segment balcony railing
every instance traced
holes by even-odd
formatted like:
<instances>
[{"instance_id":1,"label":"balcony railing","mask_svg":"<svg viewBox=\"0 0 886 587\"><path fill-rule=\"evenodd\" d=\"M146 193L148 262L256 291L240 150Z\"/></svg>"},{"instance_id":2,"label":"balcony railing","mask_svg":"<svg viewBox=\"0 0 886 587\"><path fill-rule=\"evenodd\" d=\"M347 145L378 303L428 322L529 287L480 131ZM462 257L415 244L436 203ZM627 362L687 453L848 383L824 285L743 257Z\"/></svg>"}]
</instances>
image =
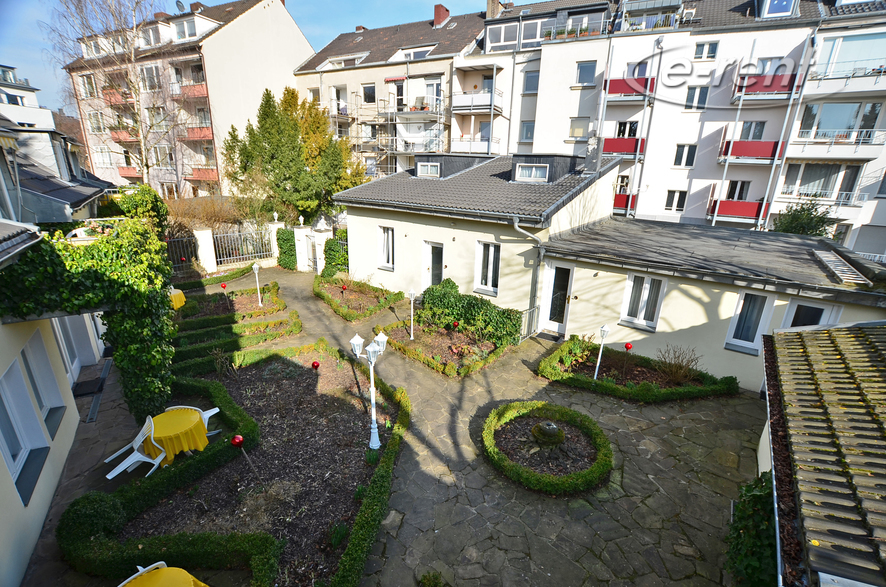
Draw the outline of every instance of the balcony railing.
<instances>
[{"instance_id":1,"label":"balcony railing","mask_svg":"<svg viewBox=\"0 0 886 587\"><path fill-rule=\"evenodd\" d=\"M104 88L102 91L102 95L105 103L111 106L126 105L133 104L135 100L132 94L127 90L112 88Z\"/></svg>"},{"instance_id":2,"label":"balcony railing","mask_svg":"<svg viewBox=\"0 0 886 587\"><path fill-rule=\"evenodd\" d=\"M778 200L784 202L794 202L806 199L810 199L814 198L815 202L825 206L850 206L859 207L869 200L869 193L830 191L812 191L789 186L782 188L781 193Z\"/></svg>"},{"instance_id":3,"label":"balcony railing","mask_svg":"<svg viewBox=\"0 0 886 587\"><path fill-rule=\"evenodd\" d=\"M828 130L828 129L810 129L806 130L800 130L797 137L799 141L820 143L833 145L834 144L881 145L886 144L886 130L867 130L845 129Z\"/></svg>"},{"instance_id":4,"label":"balcony railing","mask_svg":"<svg viewBox=\"0 0 886 587\"><path fill-rule=\"evenodd\" d=\"M469 92L454 93L452 97L452 108L453 112L487 112L492 108L500 112L502 106L503 92L497 89L492 92L488 90L469 91Z\"/></svg>"},{"instance_id":5,"label":"balcony railing","mask_svg":"<svg viewBox=\"0 0 886 587\"><path fill-rule=\"evenodd\" d=\"M115 142L121 143L134 142L138 141L139 139L136 129L129 127L110 127L109 130L111 135L111 139Z\"/></svg>"},{"instance_id":6,"label":"balcony railing","mask_svg":"<svg viewBox=\"0 0 886 587\"><path fill-rule=\"evenodd\" d=\"M172 95L174 99L187 99L206 98L208 94L207 86L204 80L198 81L194 80L190 82L173 82L170 86Z\"/></svg>"},{"instance_id":7,"label":"balcony railing","mask_svg":"<svg viewBox=\"0 0 886 587\"><path fill-rule=\"evenodd\" d=\"M123 177L142 177L138 170L134 167L130 166L118 166L118 173Z\"/></svg>"},{"instance_id":8,"label":"balcony railing","mask_svg":"<svg viewBox=\"0 0 886 587\"><path fill-rule=\"evenodd\" d=\"M613 208L620 211L628 212L628 205L630 201L630 211L636 210L637 204L637 196L625 193L616 193L614 199Z\"/></svg>"},{"instance_id":9,"label":"balcony railing","mask_svg":"<svg viewBox=\"0 0 886 587\"><path fill-rule=\"evenodd\" d=\"M733 101L744 94L745 98L771 98L780 99L789 97L792 88L797 91L799 84L796 74L761 74L757 75L746 75L740 76L735 86Z\"/></svg>"},{"instance_id":10,"label":"balcony railing","mask_svg":"<svg viewBox=\"0 0 886 587\"><path fill-rule=\"evenodd\" d=\"M882 264L886 264L886 254L877 254L862 252L856 252L856 254L868 260Z\"/></svg>"},{"instance_id":11,"label":"balcony railing","mask_svg":"<svg viewBox=\"0 0 886 587\"><path fill-rule=\"evenodd\" d=\"M745 158L750 159L772 159L783 154L784 150L784 143L781 144L781 149L779 149L779 141L747 140L740 140L738 141L725 141L721 150L720 155L722 157Z\"/></svg>"},{"instance_id":12,"label":"balcony railing","mask_svg":"<svg viewBox=\"0 0 886 587\"><path fill-rule=\"evenodd\" d=\"M213 139L213 132L209 120L205 121L200 121L188 124L186 136L182 137L182 140L192 140L207 141Z\"/></svg>"},{"instance_id":13,"label":"balcony railing","mask_svg":"<svg viewBox=\"0 0 886 587\"><path fill-rule=\"evenodd\" d=\"M542 40L546 42L548 41L561 40L570 41L599 35L604 32L604 28L607 25L601 21L589 22L587 26L574 29L552 26L542 27ZM539 44L524 41L520 44L522 49L531 48Z\"/></svg>"},{"instance_id":14,"label":"balcony railing","mask_svg":"<svg viewBox=\"0 0 886 587\"><path fill-rule=\"evenodd\" d=\"M709 210L709 215L717 215L720 217L744 219L756 219L760 217L763 206L763 202L757 202L733 200L712 200ZM769 207L768 203L762 213L765 217Z\"/></svg>"},{"instance_id":15,"label":"balcony railing","mask_svg":"<svg viewBox=\"0 0 886 587\"><path fill-rule=\"evenodd\" d=\"M337 116L349 116L349 110L347 101L342 100L330 99L329 110L330 115Z\"/></svg>"},{"instance_id":16,"label":"balcony railing","mask_svg":"<svg viewBox=\"0 0 886 587\"><path fill-rule=\"evenodd\" d=\"M489 152L492 154L500 154L500 139L496 138L491 138L491 145L489 139L475 139L461 137L463 138L452 138L450 147L451 152L458 153L485 154Z\"/></svg>"},{"instance_id":17,"label":"balcony railing","mask_svg":"<svg viewBox=\"0 0 886 587\"><path fill-rule=\"evenodd\" d=\"M645 139L633 138L604 138L603 143L603 152L608 153L621 154L629 156L633 155L637 152L638 140L639 142L639 154L642 155L645 151Z\"/></svg>"},{"instance_id":18,"label":"balcony railing","mask_svg":"<svg viewBox=\"0 0 886 587\"><path fill-rule=\"evenodd\" d=\"M607 94L611 96L632 97L643 98L645 94L653 92L655 87L655 78L645 77L640 78L631 78L611 79L607 81Z\"/></svg>"},{"instance_id":19,"label":"balcony railing","mask_svg":"<svg viewBox=\"0 0 886 587\"><path fill-rule=\"evenodd\" d=\"M621 20L616 22L615 32L631 32L647 30L667 29L677 27L679 23L678 15L675 13L654 15L626 16Z\"/></svg>"},{"instance_id":20,"label":"balcony railing","mask_svg":"<svg viewBox=\"0 0 886 587\"><path fill-rule=\"evenodd\" d=\"M198 181L218 181L218 171L214 161L203 165L193 165L190 174L186 175L187 179Z\"/></svg>"},{"instance_id":21,"label":"balcony railing","mask_svg":"<svg viewBox=\"0 0 886 587\"><path fill-rule=\"evenodd\" d=\"M880 76L886 74L886 58L876 58L874 59L832 62L833 63L817 63L809 74L809 79L819 79L870 76Z\"/></svg>"}]
</instances>

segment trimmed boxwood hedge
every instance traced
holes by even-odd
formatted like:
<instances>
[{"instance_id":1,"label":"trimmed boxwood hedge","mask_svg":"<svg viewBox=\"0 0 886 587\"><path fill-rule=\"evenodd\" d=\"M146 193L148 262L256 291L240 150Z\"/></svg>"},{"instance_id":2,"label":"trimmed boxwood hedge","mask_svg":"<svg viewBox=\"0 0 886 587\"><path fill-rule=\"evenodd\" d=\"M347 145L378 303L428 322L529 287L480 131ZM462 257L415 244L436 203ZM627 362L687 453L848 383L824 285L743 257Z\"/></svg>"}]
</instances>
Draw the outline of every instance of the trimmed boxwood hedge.
<instances>
[{"instance_id":1,"label":"trimmed boxwood hedge","mask_svg":"<svg viewBox=\"0 0 886 587\"><path fill-rule=\"evenodd\" d=\"M403 292L388 292L378 304L369 308L360 314L355 311L348 308L344 308L337 300L321 289L321 286L325 284L341 284L340 280L333 278L325 278L319 275L315 277L313 285L313 292L315 296L321 299L331 307L334 312L346 320L351 321L359 320L370 316L386 308L405 298ZM377 293L382 294L386 292L384 289L365 284Z\"/></svg>"},{"instance_id":2,"label":"trimmed boxwood hedge","mask_svg":"<svg viewBox=\"0 0 886 587\"><path fill-rule=\"evenodd\" d=\"M233 334L246 335L259 333L289 324L289 320L284 319L244 323L236 323L232 325L225 325L196 330L190 330L173 338L172 343L174 347L184 347L210 341L228 338ZM298 317L297 311L290 311L290 317Z\"/></svg>"},{"instance_id":3,"label":"trimmed boxwood hedge","mask_svg":"<svg viewBox=\"0 0 886 587\"><path fill-rule=\"evenodd\" d=\"M738 380L732 376L717 378L703 371L697 371L697 377L701 382L700 386L689 385L671 388L662 388L652 382L644 382L632 387L618 385L610 381L601 379L595 380L589 376L563 371L559 366L565 356L574 354L575 345L582 343L576 335L572 335L570 339L561 344L554 352L539 363L537 373L547 379L575 387L585 388L595 392L620 398L625 400L649 403L727 395L735 395L739 393ZM632 354L632 359L639 366L654 369L656 365L656 360L637 354ZM604 347L603 354L609 356L623 356L626 352ZM591 356L596 356L600 345L590 343Z\"/></svg>"},{"instance_id":4,"label":"trimmed boxwood hedge","mask_svg":"<svg viewBox=\"0 0 886 587\"><path fill-rule=\"evenodd\" d=\"M186 281L173 284L173 286L183 291L194 289L223 282L241 277L252 271L251 265L245 267L236 269L223 275L209 277L197 280Z\"/></svg>"},{"instance_id":5,"label":"trimmed boxwood hedge","mask_svg":"<svg viewBox=\"0 0 886 587\"><path fill-rule=\"evenodd\" d=\"M481 369L493 363L508 350L508 346L499 346L484 359L462 367L458 369L453 362L445 364L425 355L394 340L389 339L387 344L412 359L420 362L439 372L450 377L464 377ZM410 320L404 320L382 326L378 325L374 327L373 332L377 334L382 331L401 327L409 329Z\"/></svg>"},{"instance_id":6,"label":"trimmed boxwood hedge","mask_svg":"<svg viewBox=\"0 0 886 587\"><path fill-rule=\"evenodd\" d=\"M302 325L297 312L293 309L290 313L290 320L282 320L267 322L239 324L198 331L190 331L189 336L196 337L208 330L217 332L219 338L206 342L178 347L173 358L173 364L208 356L213 350L218 349L229 352L253 346L282 337L299 333ZM288 323L288 328L275 330L269 329ZM247 333L255 330L254 334Z\"/></svg>"},{"instance_id":7,"label":"trimmed boxwood hedge","mask_svg":"<svg viewBox=\"0 0 886 587\"><path fill-rule=\"evenodd\" d=\"M529 488L551 495L557 495L590 489L602 483L612 468L613 455L610 441L594 420L585 415L565 407L540 401L526 401L506 404L493 410L485 421L482 434L485 453L495 467L511 479ZM597 459L591 467L585 470L561 476L538 473L512 461L495 446L494 432L501 426L518 417L527 415L568 423L577 427L589 437L597 452Z\"/></svg>"},{"instance_id":8,"label":"trimmed boxwood hedge","mask_svg":"<svg viewBox=\"0 0 886 587\"><path fill-rule=\"evenodd\" d=\"M272 281L269 285L261 287L263 294L267 294L267 301L261 309L245 313L234 313L198 318L188 318L198 312L199 302L211 299L221 299L225 294L221 293L196 295L188 298L185 304L176 313L181 319L176 322L179 332L202 329L239 322L243 320L272 314L286 309L286 304L279 296L279 284ZM246 295L257 295L256 288L231 291L227 295L234 298Z\"/></svg>"}]
</instances>

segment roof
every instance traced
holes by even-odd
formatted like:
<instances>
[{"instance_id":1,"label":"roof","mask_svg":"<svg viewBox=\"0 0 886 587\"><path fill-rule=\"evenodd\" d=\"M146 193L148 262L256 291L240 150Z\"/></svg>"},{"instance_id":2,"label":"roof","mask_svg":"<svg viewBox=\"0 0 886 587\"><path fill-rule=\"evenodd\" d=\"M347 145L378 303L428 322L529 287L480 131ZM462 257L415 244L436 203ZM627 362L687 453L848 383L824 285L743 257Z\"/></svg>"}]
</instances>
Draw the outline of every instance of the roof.
<instances>
[{"instance_id":1,"label":"roof","mask_svg":"<svg viewBox=\"0 0 886 587\"><path fill-rule=\"evenodd\" d=\"M49 197L66 203L75 211L99 196L107 189L114 185L100 180L90 174L87 182L80 182L75 178L70 181L66 181L58 177L49 169L26 156L16 153L16 160L21 188L37 194Z\"/></svg>"},{"instance_id":2,"label":"roof","mask_svg":"<svg viewBox=\"0 0 886 587\"><path fill-rule=\"evenodd\" d=\"M385 209L462 215L483 220L500 221L516 216L529 223L542 224L563 204L586 189L597 179L597 175L584 176L579 173L570 173L551 183L526 183L510 181L513 164L511 156L500 156L444 178L432 178L416 177L413 170L404 171L339 193L334 196L336 203ZM600 168L604 171L619 161L620 157L603 158Z\"/></svg>"},{"instance_id":3,"label":"roof","mask_svg":"<svg viewBox=\"0 0 886 587\"><path fill-rule=\"evenodd\" d=\"M886 573L881 556L886 529L886 399L886 322L777 331L773 336L775 361L792 467L794 472L800 531L809 569L873 585L886 585Z\"/></svg>"},{"instance_id":4,"label":"roof","mask_svg":"<svg viewBox=\"0 0 886 587\"><path fill-rule=\"evenodd\" d=\"M436 45L426 59L431 59L438 55L450 55L459 53L469 46L480 34L484 29L484 12L449 17L449 21L441 28L434 28L432 19L374 29L365 29L360 32L342 33L305 63L298 68L297 72L313 71L327 60L335 57L368 53L360 65L374 64L387 62L400 48L420 46ZM449 28L453 23L457 23L454 28Z\"/></svg>"},{"instance_id":5,"label":"roof","mask_svg":"<svg viewBox=\"0 0 886 587\"><path fill-rule=\"evenodd\" d=\"M737 26L773 24L780 27L791 26L797 23L821 20L823 16L819 8L819 2L815 0L798 0L799 15L777 18L758 19L756 13L756 2L752 0L703 0L699 1L689 1L684 4L686 9L696 9L692 27L711 28Z\"/></svg>"},{"instance_id":6,"label":"roof","mask_svg":"<svg viewBox=\"0 0 886 587\"><path fill-rule=\"evenodd\" d=\"M785 287L802 285L864 292L867 301L853 300L886 308L886 295L867 292L857 286L839 283L815 257L814 251L833 251L835 246L827 239L789 234L726 227L618 218L612 218L545 244L546 254L599 262L639 266L661 272L696 278L709 279L719 277L718 281L745 281Z\"/></svg>"},{"instance_id":7,"label":"roof","mask_svg":"<svg viewBox=\"0 0 886 587\"><path fill-rule=\"evenodd\" d=\"M511 9L505 9L495 18L502 19L519 16L525 10L529 11L526 16L533 16L579 7L591 7L602 4L609 5L608 0L599 0L595 1L585 0L548 0L550 1L515 6Z\"/></svg>"},{"instance_id":8,"label":"roof","mask_svg":"<svg viewBox=\"0 0 886 587\"><path fill-rule=\"evenodd\" d=\"M38 242L41 238L36 227L24 225L19 223L4 220L0 220L0 269L12 263L19 254L29 247Z\"/></svg>"},{"instance_id":9,"label":"roof","mask_svg":"<svg viewBox=\"0 0 886 587\"><path fill-rule=\"evenodd\" d=\"M877 12L886 11L886 3L878 0L873 2L865 2L845 4L841 6L831 5L827 5L823 6L827 16L843 16L861 14L867 14Z\"/></svg>"}]
</instances>

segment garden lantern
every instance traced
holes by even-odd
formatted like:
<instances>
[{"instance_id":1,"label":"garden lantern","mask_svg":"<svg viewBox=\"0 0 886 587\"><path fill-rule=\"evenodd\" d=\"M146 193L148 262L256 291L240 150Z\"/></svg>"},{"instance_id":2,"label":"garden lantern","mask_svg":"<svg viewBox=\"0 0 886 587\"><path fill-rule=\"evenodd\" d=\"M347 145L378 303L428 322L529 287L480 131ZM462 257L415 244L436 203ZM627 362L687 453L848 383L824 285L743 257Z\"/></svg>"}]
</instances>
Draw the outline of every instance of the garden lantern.
<instances>
[{"instance_id":1,"label":"garden lantern","mask_svg":"<svg viewBox=\"0 0 886 587\"><path fill-rule=\"evenodd\" d=\"M383 354L386 349L386 345L388 338L381 330L375 338L374 337L374 342L378 345L379 349L379 355Z\"/></svg>"},{"instance_id":2,"label":"garden lantern","mask_svg":"<svg viewBox=\"0 0 886 587\"><path fill-rule=\"evenodd\" d=\"M596 380L598 375L599 370L602 357L603 348L605 343L605 339L610 332L608 325L604 324L600 329L601 341L598 356L597 364L595 369L594 380Z\"/></svg>"},{"instance_id":3,"label":"garden lantern","mask_svg":"<svg viewBox=\"0 0 886 587\"><path fill-rule=\"evenodd\" d=\"M375 450L380 448L376 418L376 410L374 376L374 366L378 358L384 351L388 337L381 331L370 344L365 348L366 354L362 356L360 353L363 348L363 344L364 340L357 334L350 340L351 348L357 358L366 358L369 364L370 372L371 425L370 441L369 448Z\"/></svg>"},{"instance_id":4,"label":"garden lantern","mask_svg":"<svg viewBox=\"0 0 886 587\"><path fill-rule=\"evenodd\" d=\"M410 300L410 340L414 340L414 301L416 296L416 292L411 288L407 294Z\"/></svg>"},{"instance_id":5,"label":"garden lantern","mask_svg":"<svg viewBox=\"0 0 886 587\"><path fill-rule=\"evenodd\" d=\"M253 263L252 269L255 275L257 287L258 301L259 307L263 307L261 299L261 294L258 275L259 271L259 266L257 263Z\"/></svg>"}]
</instances>

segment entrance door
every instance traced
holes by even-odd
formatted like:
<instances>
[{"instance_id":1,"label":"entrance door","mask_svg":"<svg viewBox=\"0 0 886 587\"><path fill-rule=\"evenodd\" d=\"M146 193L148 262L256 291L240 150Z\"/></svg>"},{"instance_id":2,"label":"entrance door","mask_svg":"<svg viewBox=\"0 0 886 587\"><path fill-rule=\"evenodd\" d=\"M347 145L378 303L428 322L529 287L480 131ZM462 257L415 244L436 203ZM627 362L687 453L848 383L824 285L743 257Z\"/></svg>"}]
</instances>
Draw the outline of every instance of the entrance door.
<instances>
[{"instance_id":1,"label":"entrance door","mask_svg":"<svg viewBox=\"0 0 886 587\"><path fill-rule=\"evenodd\" d=\"M436 285L442 282L443 278L443 244L425 241L424 246L425 250L423 256L424 260L423 283L423 289L431 285Z\"/></svg>"},{"instance_id":2,"label":"entrance door","mask_svg":"<svg viewBox=\"0 0 886 587\"><path fill-rule=\"evenodd\" d=\"M549 263L546 270L544 306L542 306L541 327L564 335L566 331L566 325L571 291L573 268L568 265Z\"/></svg>"}]
</instances>

